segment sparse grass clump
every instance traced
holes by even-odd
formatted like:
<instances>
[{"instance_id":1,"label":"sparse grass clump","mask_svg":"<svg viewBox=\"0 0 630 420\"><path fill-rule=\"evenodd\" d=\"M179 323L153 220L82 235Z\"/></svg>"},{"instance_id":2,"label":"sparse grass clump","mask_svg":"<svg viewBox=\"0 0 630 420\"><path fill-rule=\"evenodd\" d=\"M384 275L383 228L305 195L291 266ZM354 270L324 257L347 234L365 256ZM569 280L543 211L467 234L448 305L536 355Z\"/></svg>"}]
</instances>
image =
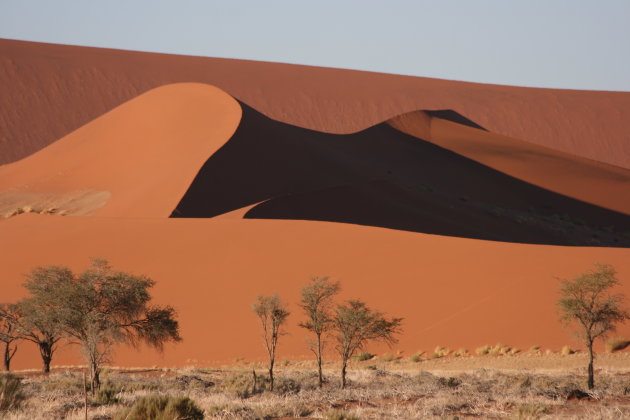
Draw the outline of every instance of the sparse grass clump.
<instances>
[{"instance_id":1,"label":"sparse grass clump","mask_svg":"<svg viewBox=\"0 0 630 420\"><path fill-rule=\"evenodd\" d=\"M477 355L481 355L480 356L489 354L491 347L488 345L483 345L485 346L478 347L475 351Z\"/></svg>"},{"instance_id":2,"label":"sparse grass clump","mask_svg":"<svg viewBox=\"0 0 630 420\"><path fill-rule=\"evenodd\" d=\"M0 413L11 411L19 408L24 400L25 396L22 390L22 384L19 378L16 377L9 373L0 374Z\"/></svg>"},{"instance_id":3,"label":"sparse grass clump","mask_svg":"<svg viewBox=\"0 0 630 420\"><path fill-rule=\"evenodd\" d=\"M508 354L512 348L509 346L498 343L493 347L489 349L488 353L491 355L496 356L500 356Z\"/></svg>"},{"instance_id":4,"label":"sparse grass clump","mask_svg":"<svg viewBox=\"0 0 630 420\"><path fill-rule=\"evenodd\" d=\"M389 353L387 353L383 355L382 359L387 362L391 362L395 360L396 358L393 354Z\"/></svg>"},{"instance_id":5,"label":"sparse grass clump","mask_svg":"<svg viewBox=\"0 0 630 420\"><path fill-rule=\"evenodd\" d=\"M430 357L434 359L436 358L440 358L445 357L451 354L451 350L447 348L439 346L437 346L434 351L434 352Z\"/></svg>"},{"instance_id":6,"label":"sparse grass clump","mask_svg":"<svg viewBox=\"0 0 630 420\"><path fill-rule=\"evenodd\" d=\"M541 417L550 413L549 407L541 404L525 404L517 407L513 417L519 420L533 420L541 418Z\"/></svg>"},{"instance_id":7,"label":"sparse grass clump","mask_svg":"<svg viewBox=\"0 0 630 420\"><path fill-rule=\"evenodd\" d=\"M356 415L348 413L344 411L338 410L332 410L325 413L324 419L327 420L359 420L359 417Z\"/></svg>"},{"instance_id":8,"label":"sparse grass clump","mask_svg":"<svg viewBox=\"0 0 630 420\"><path fill-rule=\"evenodd\" d=\"M200 420L204 419L204 414L202 410L198 408L192 400L186 397L182 397L150 395L140 398L129 408L119 411L113 418L113 420L172 420L176 419L181 420Z\"/></svg>"},{"instance_id":9,"label":"sparse grass clump","mask_svg":"<svg viewBox=\"0 0 630 420\"><path fill-rule=\"evenodd\" d=\"M426 353L424 351L420 351L410 356L410 361L417 363L421 361L422 360L422 356Z\"/></svg>"},{"instance_id":10,"label":"sparse grass clump","mask_svg":"<svg viewBox=\"0 0 630 420\"><path fill-rule=\"evenodd\" d=\"M365 361L373 359L375 356L375 355L368 352L360 352L362 353L358 353L355 357L355 360L360 361Z\"/></svg>"},{"instance_id":11,"label":"sparse grass clump","mask_svg":"<svg viewBox=\"0 0 630 420\"><path fill-rule=\"evenodd\" d=\"M561 353L563 356L567 356L575 353L575 351L570 348L571 347L565 345L562 349L561 352Z\"/></svg>"},{"instance_id":12,"label":"sparse grass clump","mask_svg":"<svg viewBox=\"0 0 630 420\"><path fill-rule=\"evenodd\" d=\"M606 351L610 353L622 350L626 348L630 345L630 340L627 340L623 338L617 337L616 338L612 338L606 342Z\"/></svg>"}]
</instances>

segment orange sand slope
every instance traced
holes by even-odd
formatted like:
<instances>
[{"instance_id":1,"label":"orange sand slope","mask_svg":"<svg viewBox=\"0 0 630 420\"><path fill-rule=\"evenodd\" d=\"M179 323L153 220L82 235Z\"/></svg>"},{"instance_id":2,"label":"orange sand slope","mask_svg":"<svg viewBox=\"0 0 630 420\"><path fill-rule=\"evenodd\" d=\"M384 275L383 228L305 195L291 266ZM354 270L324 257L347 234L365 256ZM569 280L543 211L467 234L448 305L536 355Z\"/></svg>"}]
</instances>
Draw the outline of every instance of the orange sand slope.
<instances>
[{"instance_id":1,"label":"orange sand slope","mask_svg":"<svg viewBox=\"0 0 630 420\"><path fill-rule=\"evenodd\" d=\"M492 132L630 169L630 93L598 92L524 88L479 84L324 68L224 59L192 57L0 40L0 84L4 87L0 99L0 163L10 162L29 155L128 100L148 90L165 84L186 81L213 84L274 119L299 126L327 132L342 133L354 132L401 114L418 110L454 110Z\"/></svg>"},{"instance_id":2,"label":"orange sand slope","mask_svg":"<svg viewBox=\"0 0 630 420\"><path fill-rule=\"evenodd\" d=\"M584 201L630 215L630 171L625 169L572 155L534 144L439 118L433 117L422 111L415 111L389 120L388 124L405 133L426 140L506 174L540 187Z\"/></svg>"},{"instance_id":3,"label":"orange sand slope","mask_svg":"<svg viewBox=\"0 0 630 420\"><path fill-rule=\"evenodd\" d=\"M585 248L520 245L460 239L357 226L316 222L194 219L134 219L55 217L27 214L0 223L0 265L4 282L4 299L13 300L22 295L22 275L35 265L64 263L79 271L86 267L89 257L100 256L109 259L116 268L149 275L157 281L153 297L157 303L174 305L179 312L184 342L175 346L169 346L163 356L151 351L118 350L114 360L115 365L184 365L239 357L264 358L264 351L259 336L258 321L250 310L256 295L276 292L291 302L290 335L282 338L279 349L280 357L310 357L303 332L296 324L303 319L297 304L300 288L312 275L328 275L343 282L341 299L358 298L392 315L405 317L404 332L394 350L401 349L408 355L420 349L431 351L437 345L470 349L499 341L525 349L536 344L557 349L566 344L578 346L570 334L560 326L555 307L558 285L553 276L568 277L590 268L592 261L611 263L616 267L623 282L622 292L630 296L630 255L626 249ZM39 360L34 347L24 343L14 360L16 368L39 367ZM54 364L78 363L78 348L68 347L60 350ZM379 353L387 350L382 346L371 346L368 350ZM630 324L618 331L626 337L630 332Z\"/></svg>"},{"instance_id":4,"label":"orange sand slope","mask_svg":"<svg viewBox=\"0 0 630 420\"><path fill-rule=\"evenodd\" d=\"M240 106L234 99L219 89L204 84L182 83L154 89L120 106L26 159L0 167L0 203L4 202L5 212L11 201L16 205L38 194L46 198L46 205L50 210L72 214L86 214L86 205L98 216L145 217L168 217L207 158L229 140L239 123L241 115ZM94 205L94 194L84 194L72 200L65 198L87 190L108 192L108 196L96 195L99 205Z\"/></svg>"}]
</instances>

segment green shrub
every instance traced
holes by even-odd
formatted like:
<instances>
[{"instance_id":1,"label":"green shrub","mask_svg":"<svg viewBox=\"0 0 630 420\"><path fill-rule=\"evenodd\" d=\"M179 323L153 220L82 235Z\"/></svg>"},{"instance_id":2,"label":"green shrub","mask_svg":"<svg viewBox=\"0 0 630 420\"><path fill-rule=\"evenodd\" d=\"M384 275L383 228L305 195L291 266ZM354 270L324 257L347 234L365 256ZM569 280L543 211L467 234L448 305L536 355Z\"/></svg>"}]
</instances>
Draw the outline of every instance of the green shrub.
<instances>
[{"instance_id":1,"label":"green shrub","mask_svg":"<svg viewBox=\"0 0 630 420\"><path fill-rule=\"evenodd\" d=\"M113 418L115 420L202 420L204 417L203 411L198 408L193 401L186 397L164 396L153 395L140 398L129 408L118 412Z\"/></svg>"},{"instance_id":2,"label":"green shrub","mask_svg":"<svg viewBox=\"0 0 630 420\"><path fill-rule=\"evenodd\" d=\"M375 357L375 355L368 352L361 352L355 356L355 359L358 361L366 361L371 359Z\"/></svg>"},{"instance_id":3,"label":"green shrub","mask_svg":"<svg viewBox=\"0 0 630 420\"><path fill-rule=\"evenodd\" d=\"M0 413L18 409L21 405L25 398L24 393L23 395L21 380L9 373L0 375Z\"/></svg>"},{"instance_id":4,"label":"green shrub","mask_svg":"<svg viewBox=\"0 0 630 420\"><path fill-rule=\"evenodd\" d=\"M606 342L606 350L611 353L617 351L622 350L629 346L630 344L630 340L625 340L627 339L616 337L618 338L612 338Z\"/></svg>"},{"instance_id":5,"label":"green shrub","mask_svg":"<svg viewBox=\"0 0 630 420\"><path fill-rule=\"evenodd\" d=\"M575 351L570 348L571 347L565 345L562 349L561 352L561 353L563 356L567 356L575 353Z\"/></svg>"}]
</instances>

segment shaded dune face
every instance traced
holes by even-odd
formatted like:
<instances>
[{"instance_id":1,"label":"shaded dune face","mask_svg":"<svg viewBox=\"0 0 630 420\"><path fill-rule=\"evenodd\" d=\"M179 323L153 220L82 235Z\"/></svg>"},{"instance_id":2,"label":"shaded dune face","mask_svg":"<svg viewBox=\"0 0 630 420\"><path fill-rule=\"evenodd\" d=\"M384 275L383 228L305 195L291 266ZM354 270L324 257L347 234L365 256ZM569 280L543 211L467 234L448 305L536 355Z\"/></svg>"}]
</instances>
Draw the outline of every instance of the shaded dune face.
<instances>
[{"instance_id":1,"label":"shaded dune face","mask_svg":"<svg viewBox=\"0 0 630 420\"><path fill-rule=\"evenodd\" d=\"M315 220L349 223L452 236L501 241L544 244L630 246L626 233L630 231L630 216L565 196L520 180L429 142L406 134L384 122L355 134L337 135L308 130L272 120L242 103L243 116L235 135L206 162L173 213L171 217L212 217L260 202L245 214L245 218Z\"/></svg>"}]
</instances>

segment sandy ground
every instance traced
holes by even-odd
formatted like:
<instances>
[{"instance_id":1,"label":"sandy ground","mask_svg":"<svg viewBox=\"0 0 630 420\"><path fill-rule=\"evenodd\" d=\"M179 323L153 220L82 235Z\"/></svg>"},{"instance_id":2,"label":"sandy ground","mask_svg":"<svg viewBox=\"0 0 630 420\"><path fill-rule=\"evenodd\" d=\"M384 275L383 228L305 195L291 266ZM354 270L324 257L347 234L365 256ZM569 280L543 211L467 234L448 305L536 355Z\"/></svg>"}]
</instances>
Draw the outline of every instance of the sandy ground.
<instances>
[{"instance_id":1,"label":"sandy ground","mask_svg":"<svg viewBox=\"0 0 630 420\"><path fill-rule=\"evenodd\" d=\"M570 333L561 327L556 310L558 283L554 277L568 277L588 269L594 261L613 263L622 282L620 291L629 296L630 260L627 249L536 246L461 239L333 223L224 219L133 219L66 217L25 214L0 222L0 265L5 282L3 299L11 301L23 295L21 276L36 265L66 264L76 270L86 268L90 257L100 256L108 259L116 268L150 276L157 282L154 293L156 303L173 305L179 313L184 342L168 347L163 355L147 350L119 349L114 359L116 364L176 366L231 360L237 357L254 358L263 355L258 321L250 309L257 295L277 292L290 303L289 335L282 339L279 350L283 358L310 358L304 331L296 326L303 319L298 306L300 288L314 275L328 275L342 282L343 292L338 299L359 298L388 314L405 318L400 342L390 351L401 350L410 355L419 350L432 351L436 345L473 350L480 346L500 342L523 349L538 345L556 350L567 344L577 346ZM24 343L15 360L16 367L37 367L39 363L34 347ZM71 346L60 349L55 363L77 363L78 350ZM377 344L371 351L381 354L388 348ZM627 336L630 331L625 325L618 334Z\"/></svg>"}]
</instances>

